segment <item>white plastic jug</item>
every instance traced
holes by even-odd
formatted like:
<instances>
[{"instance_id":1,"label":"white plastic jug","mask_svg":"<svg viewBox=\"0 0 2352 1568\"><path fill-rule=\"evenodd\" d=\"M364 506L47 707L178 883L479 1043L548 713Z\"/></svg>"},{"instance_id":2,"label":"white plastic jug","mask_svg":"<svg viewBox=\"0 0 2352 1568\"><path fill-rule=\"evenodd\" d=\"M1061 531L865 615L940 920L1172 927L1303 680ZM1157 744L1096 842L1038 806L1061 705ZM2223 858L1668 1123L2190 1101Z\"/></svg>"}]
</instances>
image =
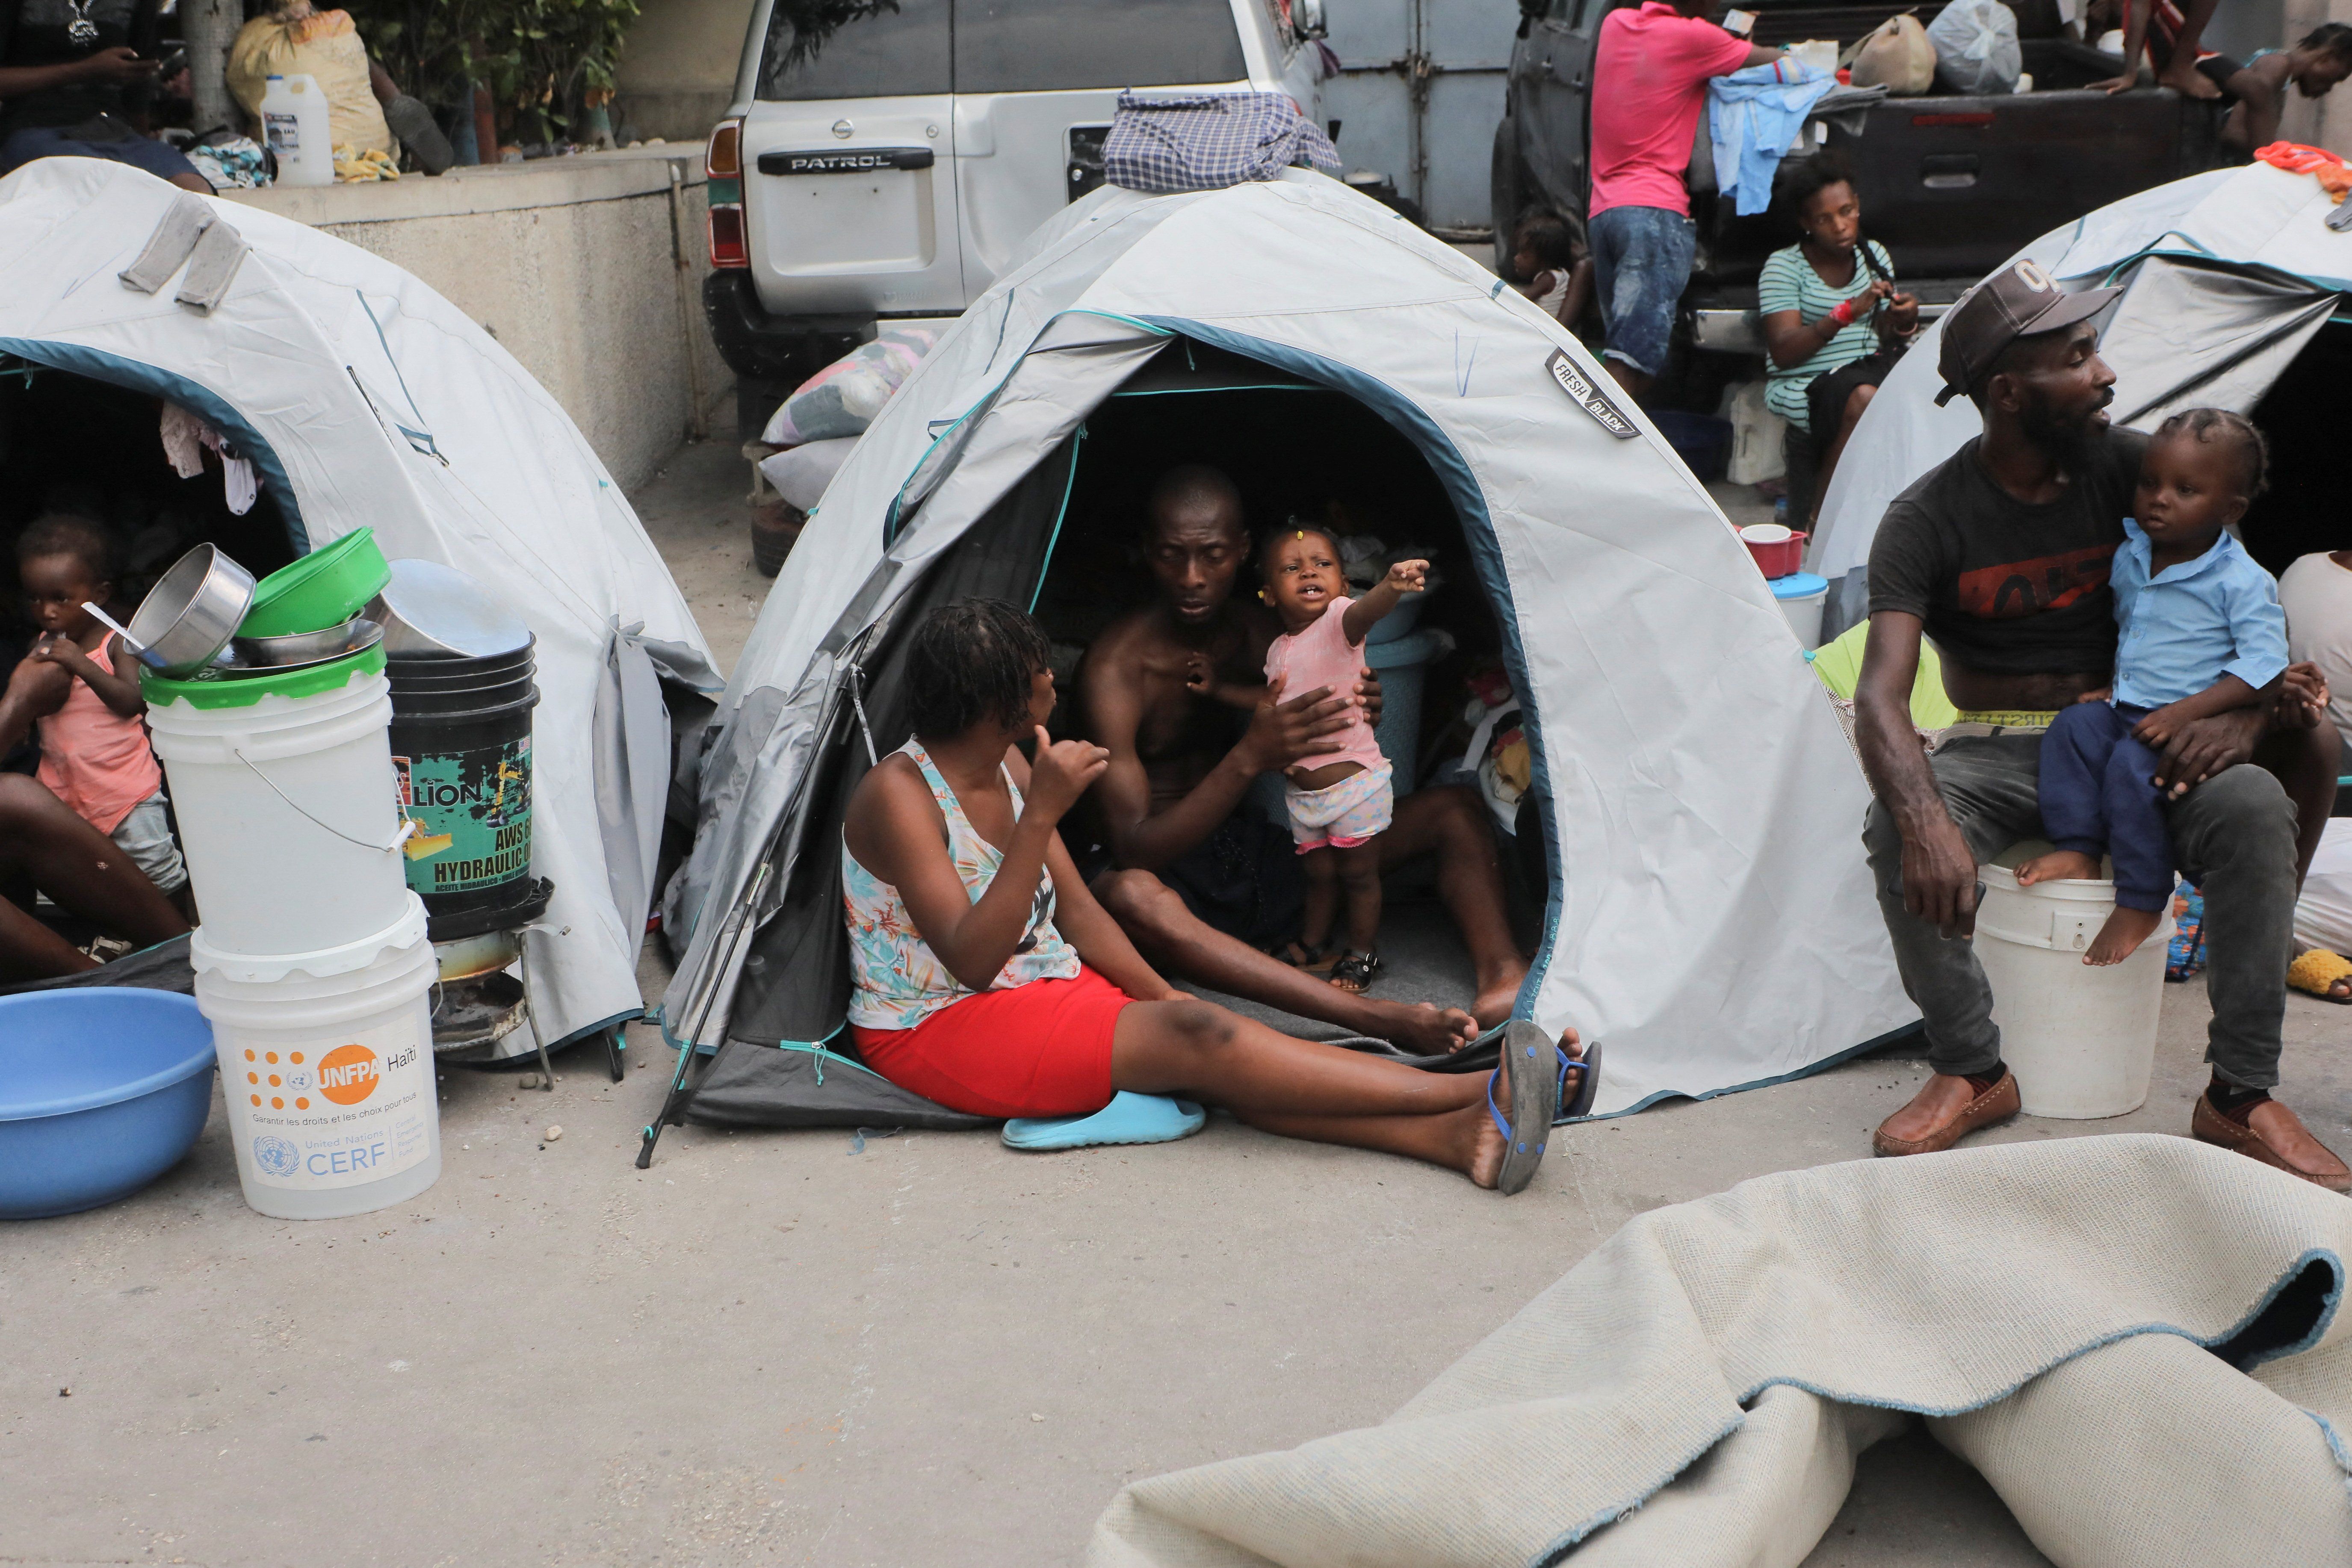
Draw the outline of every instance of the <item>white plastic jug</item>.
<instances>
[{"instance_id":1,"label":"white plastic jug","mask_svg":"<svg viewBox=\"0 0 2352 1568\"><path fill-rule=\"evenodd\" d=\"M329 102L312 75L268 76L260 109L267 144L278 161L278 184L302 186L330 185L334 180Z\"/></svg>"},{"instance_id":2,"label":"white plastic jug","mask_svg":"<svg viewBox=\"0 0 2352 1568\"><path fill-rule=\"evenodd\" d=\"M2145 1103L2152 1072L2167 950L2175 925L2168 910L2151 937L2120 964L2095 968L2083 963L2084 954L2115 907L2113 883L2105 880L2067 880L2021 887L2010 868L2050 847L2030 844L2003 854L2001 863L1979 868L1984 891L1977 914L1974 949L1990 984L2004 1062L2015 1072L2025 1113L2060 1119L2095 1119L2124 1115Z\"/></svg>"},{"instance_id":3,"label":"white plastic jug","mask_svg":"<svg viewBox=\"0 0 2352 1568\"><path fill-rule=\"evenodd\" d=\"M199 705L215 692L241 697L250 688L240 682L145 682L153 749L163 763L206 936L217 951L254 954L300 953L364 940L398 921L408 899L403 856L394 843L403 825L388 739L391 702L380 658L352 665L342 686L296 697L271 692L227 706Z\"/></svg>"},{"instance_id":4,"label":"white plastic jug","mask_svg":"<svg viewBox=\"0 0 2352 1568\"><path fill-rule=\"evenodd\" d=\"M1814 574L1798 572L1769 581L1768 584L1801 647L1811 651L1822 643L1821 631L1823 611L1829 585L1826 580Z\"/></svg>"},{"instance_id":5,"label":"white plastic jug","mask_svg":"<svg viewBox=\"0 0 2352 1568\"><path fill-rule=\"evenodd\" d=\"M248 1205L262 1215L289 1219L336 1218L376 1210L422 1193L438 1179L441 1157L429 1000L438 972L421 901L411 894L400 921L363 941L318 952L263 959L214 949L201 927L190 942L195 1000L212 1025L239 1177Z\"/></svg>"}]
</instances>

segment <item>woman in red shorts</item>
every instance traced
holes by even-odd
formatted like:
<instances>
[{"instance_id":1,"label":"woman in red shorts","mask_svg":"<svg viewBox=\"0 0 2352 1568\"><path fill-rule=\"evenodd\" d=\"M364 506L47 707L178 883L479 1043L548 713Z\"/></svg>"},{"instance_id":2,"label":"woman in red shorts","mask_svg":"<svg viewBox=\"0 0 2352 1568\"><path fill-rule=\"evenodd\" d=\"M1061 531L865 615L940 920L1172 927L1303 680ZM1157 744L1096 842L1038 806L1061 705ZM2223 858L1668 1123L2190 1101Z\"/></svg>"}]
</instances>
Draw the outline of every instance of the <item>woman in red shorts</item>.
<instances>
[{"instance_id":1,"label":"woman in red shorts","mask_svg":"<svg viewBox=\"0 0 2352 1568\"><path fill-rule=\"evenodd\" d=\"M1175 990L1148 965L1076 874L1055 825L1108 766L1108 752L1084 742L1050 742L1043 727L1055 702L1045 637L1030 617L1001 601L972 599L940 607L916 631L906 678L915 736L866 773L845 814L843 866L855 984L849 1020L864 1060L891 1081L960 1111L992 1117L1065 1117L1099 1110L1117 1090L1185 1097L1224 1108L1266 1131L1404 1154L1461 1171L1481 1186L1519 1191L1540 1161L1565 1076L1580 1066L1524 1021L1507 1027L1501 1068L1491 1075L1434 1073L1329 1045L1295 1039ZM1034 737L1037 761L1025 763L1015 743Z\"/></svg>"}]
</instances>

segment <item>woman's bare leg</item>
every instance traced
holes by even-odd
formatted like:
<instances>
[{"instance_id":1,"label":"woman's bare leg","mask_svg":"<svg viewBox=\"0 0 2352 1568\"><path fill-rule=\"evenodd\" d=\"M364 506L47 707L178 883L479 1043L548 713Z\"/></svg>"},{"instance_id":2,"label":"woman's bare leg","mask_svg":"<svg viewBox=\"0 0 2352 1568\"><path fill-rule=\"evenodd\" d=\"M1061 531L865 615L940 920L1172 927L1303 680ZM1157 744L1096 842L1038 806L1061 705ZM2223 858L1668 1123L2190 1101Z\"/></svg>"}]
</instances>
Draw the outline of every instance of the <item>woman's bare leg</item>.
<instances>
[{"instance_id":1,"label":"woman's bare leg","mask_svg":"<svg viewBox=\"0 0 2352 1568\"><path fill-rule=\"evenodd\" d=\"M1114 1037L1111 1079L1115 1088L1144 1093L1178 1094L1227 1109L1246 1122L1282 1134L1398 1153L1462 1171L1482 1185L1494 1185L1503 1158L1503 1137L1487 1112L1488 1074L1435 1074L1326 1044L1297 1040L1204 1002L1136 1003L1120 1012Z\"/></svg>"},{"instance_id":2,"label":"woman's bare leg","mask_svg":"<svg viewBox=\"0 0 2352 1568\"><path fill-rule=\"evenodd\" d=\"M1875 386L1861 386L1851 392L1842 410L1839 427L1819 460L1809 515L1804 521L1804 531L1811 532L1816 525L1822 502L1839 461L1864 413L1875 395Z\"/></svg>"},{"instance_id":3,"label":"woman's bare leg","mask_svg":"<svg viewBox=\"0 0 2352 1568\"><path fill-rule=\"evenodd\" d=\"M1279 1136L1373 1151L1418 1160L1465 1173L1478 1186L1490 1189L1496 1185L1506 1148L1505 1139L1481 1104L1444 1116L1346 1118L1290 1117L1236 1110L1236 1119L1255 1129ZM1483 1089L1487 1075L1475 1075Z\"/></svg>"}]
</instances>

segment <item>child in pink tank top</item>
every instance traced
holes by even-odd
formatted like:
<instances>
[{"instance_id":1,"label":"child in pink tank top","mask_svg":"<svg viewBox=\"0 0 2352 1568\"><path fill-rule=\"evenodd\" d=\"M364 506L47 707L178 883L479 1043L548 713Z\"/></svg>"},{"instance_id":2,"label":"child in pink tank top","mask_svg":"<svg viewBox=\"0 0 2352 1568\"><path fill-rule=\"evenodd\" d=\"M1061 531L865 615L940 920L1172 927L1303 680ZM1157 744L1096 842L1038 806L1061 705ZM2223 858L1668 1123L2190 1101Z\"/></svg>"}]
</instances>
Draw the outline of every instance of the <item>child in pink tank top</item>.
<instances>
[{"instance_id":1,"label":"child in pink tank top","mask_svg":"<svg viewBox=\"0 0 2352 1568\"><path fill-rule=\"evenodd\" d=\"M1381 914L1379 837L1391 824L1393 804L1391 768L1377 745L1371 725L1360 707L1353 709L1332 753L1309 759L1286 771L1287 814L1307 882L1301 942L1310 955L1319 954L1331 936L1343 890L1346 903L1345 951L1330 974L1334 986L1359 993L1368 988L1381 969L1375 947ZM1425 591L1428 562L1415 559L1394 563L1383 581L1359 599L1349 599L1336 542L1326 531L1293 524L1275 531L1259 552L1265 597L1286 629L1268 648L1265 670L1276 700L1326 687L1335 693L1352 691L1362 662L1361 647L1371 627L1395 609L1405 595Z\"/></svg>"},{"instance_id":2,"label":"child in pink tank top","mask_svg":"<svg viewBox=\"0 0 2352 1568\"><path fill-rule=\"evenodd\" d=\"M61 666L73 679L63 706L38 721L41 758L37 776L56 796L114 843L167 896L176 893L187 880L184 861L168 828L161 772L142 723L145 704L136 679L134 661L119 639L82 606L92 602L126 621L132 607L116 601L111 544L100 525L86 518L57 513L29 523L18 542L18 574L31 616L42 629L26 658Z\"/></svg>"}]
</instances>

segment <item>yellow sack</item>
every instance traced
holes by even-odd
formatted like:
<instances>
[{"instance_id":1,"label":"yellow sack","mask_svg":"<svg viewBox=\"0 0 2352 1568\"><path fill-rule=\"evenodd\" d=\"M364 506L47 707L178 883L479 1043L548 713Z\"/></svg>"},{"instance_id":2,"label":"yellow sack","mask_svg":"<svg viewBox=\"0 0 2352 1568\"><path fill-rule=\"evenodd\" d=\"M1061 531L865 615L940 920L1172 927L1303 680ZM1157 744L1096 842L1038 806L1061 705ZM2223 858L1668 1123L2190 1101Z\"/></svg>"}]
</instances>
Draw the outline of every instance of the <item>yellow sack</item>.
<instances>
[{"instance_id":1,"label":"yellow sack","mask_svg":"<svg viewBox=\"0 0 2352 1568\"><path fill-rule=\"evenodd\" d=\"M227 86L248 115L248 133L262 141L259 107L270 75L310 75L330 106L330 141L335 147L396 154L397 148L372 88L367 52L352 18L342 10L314 12L300 5L299 16L283 12L256 17L243 25L230 47L226 68Z\"/></svg>"},{"instance_id":2,"label":"yellow sack","mask_svg":"<svg viewBox=\"0 0 2352 1568\"><path fill-rule=\"evenodd\" d=\"M1833 697L1851 702L1859 681L1869 626L1866 619L1809 656L1814 674ZM1939 657L1933 645L1923 637L1910 704L1914 727L1928 732L1940 730L1957 722L1958 711L1946 694L1942 682Z\"/></svg>"}]
</instances>

